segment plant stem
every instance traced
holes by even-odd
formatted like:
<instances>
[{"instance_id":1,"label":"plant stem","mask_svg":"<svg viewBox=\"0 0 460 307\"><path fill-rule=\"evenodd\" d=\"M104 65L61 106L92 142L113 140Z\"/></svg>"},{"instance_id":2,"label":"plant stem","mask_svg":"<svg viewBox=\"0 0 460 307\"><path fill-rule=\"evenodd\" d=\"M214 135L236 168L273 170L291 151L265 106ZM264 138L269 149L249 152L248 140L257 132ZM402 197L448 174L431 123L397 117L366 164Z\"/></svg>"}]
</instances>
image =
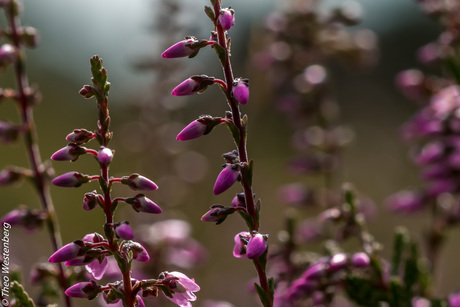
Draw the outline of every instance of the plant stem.
<instances>
[{"instance_id":1,"label":"plant stem","mask_svg":"<svg viewBox=\"0 0 460 307\"><path fill-rule=\"evenodd\" d=\"M226 95L227 101L231 109L233 122L239 131L239 142L236 143L240 161L245 168L249 163L246 144L246 132L241 119L241 113L239 107L239 105L232 96L232 90L234 78L230 61L230 56L229 47L227 43L227 37L223 28L217 21L221 10L220 0L217 0L214 5L215 18L214 23L217 33L218 43L226 52L226 63L222 66L227 87L226 88ZM252 227L249 231L259 231L259 224L256 207L253 196L253 191L252 187L246 180L245 176L242 176L241 184L243 188L245 197L247 212L252 217L253 223ZM258 259L255 258L253 262L259 277L259 281L261 288L267 293L267 307L272 307L273 303L270 292L267 276L265 271Z\"/></svg>"},{"instance_id":2,"label":"plant stem","mask_svg":"<svg viewBox=\"0 0 460 307\"><path fill-rule=\"evenodd\" d=\"M13 2L6 10L11 30L11 35L17 54L17 59L14 64L17 87L22 125L25 127L24 132L24 136L26 148L31 168L34 174L35 184L42 208L47 213L46 225L48 230L51 243L54 253L62 246L62 242L57 217L49 190L49 183L46 177L46 170L43 165L41 160L36 129L34 121L32 105L29 105L26 89L29 88L27 76L25 72L25 52L20 42L18 31L20 28L20 22L19 18L14 11L14 6ZM66 306L70 307L71 303L70 298L64 293L68 285L65 271L61 263L56 263L58 270L60 287L62 288L63 296Z\"/></svg>"}]
</instances>

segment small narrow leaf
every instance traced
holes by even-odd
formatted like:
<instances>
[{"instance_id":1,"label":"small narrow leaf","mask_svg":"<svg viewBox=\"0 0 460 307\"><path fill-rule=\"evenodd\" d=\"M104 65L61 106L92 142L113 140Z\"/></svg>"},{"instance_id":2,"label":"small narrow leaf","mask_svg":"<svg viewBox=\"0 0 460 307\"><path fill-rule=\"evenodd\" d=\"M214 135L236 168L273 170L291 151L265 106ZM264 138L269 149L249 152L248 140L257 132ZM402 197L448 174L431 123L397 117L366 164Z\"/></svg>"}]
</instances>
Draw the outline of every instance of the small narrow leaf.
<instances>
[{"instance_id":1,"label":"small narrow leaf","mask_svg":"<svg viewBox=\"0 0 460 307\"><path fill-rule=\"evenodd\" d=\"M253 229L253 225L254 227L252 216L247 213L243 211L238 211L238 212L242 217L245 221L249 229Z\"/></svg>"},{"instance_id":2,"label":"small narrow leaf","mask_svg":"<svg viewBox=\"0 0 460 307\"><path fill-rule=\"evenodd\" d=\"M249 186L252 187L253 168L254 163L252 159L243 169L243 173L244 179Z\"/></svg>"},{"instance_id":3,"label":"small narrow leaf","mask_svg":"<svg viewBox=\"0 0 460 307\"><path fill-rule=\"evenodd\" d=\"M228 120L226 122L228 128L232 134L236 145L238 146L240 142L240 134L239 130L234 124L234 123Z\"/></svg>"},{"instance_id":4,"label":"small narrow leaf","mask_svg":"<svg viewBox=\"0 0 460 307\"><path fill-rule=\"evenodd\" d=\"M215 15L213 9L211 7L205 6L205 12L206 14L211 20L212 21L214 22L215 20Z\"/></svg>"},{"instance_id":5,"label":"small narrow leaf","mask_svg":"<svg viewBox=\"0 0 460 307\"><path fill-rule=\"evenodd\" d=\"M227 63L227 50L226 52L225 48L218 44L216 44L215 43L214 48L217 54L222 65L223 66L225 66Z\"/></svg>"},{"instance_id":6,"label":"small narrow leaf","mask_svg":"<svg viewBox=\"0 0 460 307\"><path fill-rule=\"evenodd\" d=\"M270 297L273 302L274 299L275 283L275 282L274 278L269 278L268 281L269 289L270 293Z\"/></svg>"},{"instance_id":7,"label":"small narrow leaf","mask_svg":"<svg viewBox=\"0 0 460 307\"><path fill-rule=\"evenodd\" d=\"M394 277L398 275L404 251L405 251L407 243L408 243L408 236L407 231L404 227L399 227L395 232L393 246L392 265L391 269L391 273Z\"/></svg>"},{"instance_id":8,"label":"small narrow leaf","mask_svg":"<svg viewBox=\"0 0 460 307\"><path fill-rule=\"evenodd\" d=\"M254 283L254 286L257 293L258 294L261 301L264 307L267 307L268 305L268 296L266 292L256 283Z\"/></svg>"}]
</instances>

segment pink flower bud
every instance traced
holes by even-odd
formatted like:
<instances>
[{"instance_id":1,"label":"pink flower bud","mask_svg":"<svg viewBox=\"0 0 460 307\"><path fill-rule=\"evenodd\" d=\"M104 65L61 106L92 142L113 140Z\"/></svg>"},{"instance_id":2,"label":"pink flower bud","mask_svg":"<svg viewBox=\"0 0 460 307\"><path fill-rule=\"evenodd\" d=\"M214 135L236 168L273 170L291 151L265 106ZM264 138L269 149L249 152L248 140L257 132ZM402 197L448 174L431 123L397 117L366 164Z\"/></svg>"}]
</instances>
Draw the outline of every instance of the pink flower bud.
<instances>
[{"instance_id":1,"label":"pink flower bud","mask_svg":"<svg viewBox=\"0 0 460 307\"><path fill-rule=\"evenodd\" d=\"M219 15L218 20L224 30L229 30L234 24L235 19L234 15L234 11L233 9L225 8L220 10L220 14Z\"/></svg>"},{"instance_id":2,"label":"pink flower bud","mask_svg":"<svg viewBox=\"0 0 460 307\"><path fill-rule=\"evenodd\" d=\"M137 261L143 262L147 262L151 259L150 258L148 253L142 245L138 243L134 243L133 252L133 259Z\"/></svg>"},{"instance_id":3,"label":"pink flower bud","mask_svg":"<svg viewBox=\"0 0 460 307\"><path fill-rule=\"evenodd\" d=\"M52 160L57 161L76 161L79 157L81 155L86 153L86 148L70 143L72 144L69 144L65 147L60 149L54 153L51 157Z\"/></svg>"},{"instance_id":4,"label":"pink flower bud","mask_svg":"<svg viewBox=\"0 0 460 307\"><path fill-rule=\"evenodd\" d=\"M206 131L207 126L205 122L203 121L198 120L194 120L188 125L177 135L176 139L179 141L184 141L194 139L204 135Z\"/></svg>"},{"instance_id":5,"label":"pink flower bud","mask_svg":"<svg viewBox=\"0 0 460 307\"><path fill-rule=\"evenodd\" d=\"M0 67L6 67L6 66L14 61L16 57L16 49L13 45L7 44L2 44L4 45L0 46Z\"/></svg>"},{"instance_id":6,"label":"pink flower bud","mask_svg":"<svg viewBox=\"0 0 460 307\"><path fill-rule=\"evenodd\" d=\"M184 96L188 95L197 94L198 92L197 90L200 84L195 80L191 78L188 78L174 88L171 93L174 96Z\"/></svg>"},{"instance_id":7,"label":"pink flower bud","mask_svg":"<svg viewBox=\"0 0 460 307\"><path fill-rule=\"evenodd\" d=\"M187 37L186 39L179 42L173 45L163 52L161 56L164 58L175 58L186 57L190 56L195 53L198 49L192 45L194 44L192 43L197 43L199 41L194 37Z\"/></svg>"},{"instance_id":8,"label":"pink flower bud","mask_svg":"<svg viewBox=\"0 0 460 307\"><path fill-rule=\"evenodd\" d=\"M248 243L248 242L251 238L251 236L249 232L239 232L234 238L235 245L233 251L233 253L234 257L238 258L242 258L246 257L246 247Z\"/></svg>"},{"instance_id":9,"label":"pink flower bud","mask_svg":"<svg viewBox=\"0 0 460 307\"><path fill-rule=\"evenodd\" d=\"M247 258L252 259L256 259L262 255L266 250L268 246L267 241L267 235L263 235L259 233L255 233L251 238L248 243L246 248L246 252Z\"/></svg>"},{"instance_id":10,"label":"pink flower bud","mask_svg":"<svg viewBox=\"0 0 460 307\"><path fill-rule=\"evenodd\" d=\"M98 280L102 279L107 269L108 265L107 257L103 257L103 259L100 263L98 258L95 259L90 263L85 266L86 270L91 274L92 274L95 279Z\"/></svg>"},{"instance_id":11,"label":"pink flower bud","mask_svg":"<svg viewBox=\"0 0 460 307\"><path fill-rule=\"evenodd\" d=\"M233 198L232 203L232 207L236 208L241 207L246 207L245 200L245 198L244 193L239 193Z\"/></svg>"},{"instance_id":12,"label":"pink flower bud","mask_svg":"<svg viewBox=\"0 0 460 307\"><path fill-rule=\"evenodd\" d=\"M135 198L130 198L126 199L126 202L132 205L133 209L137 211L148 213L158 214L162 212L161 208L151 200L147 198L144 194L139 194L134 197Z\"/></svg>"},{"instance_id":13,"label":"pink flower bud","mask_svg":"<svg viewBox=\"0 0 460 307\"><path fill-rule=\"evenodd\" d=\"M95 189L94 191L86 193L85 193L82 206L85 211L89 211L94 209L97 205L98 204L97 200L100 195L98 195Z\"/></svg>"},{"instance_id":14,"label":"pink flower bud","mask_svg":"<svg viewBox=\"0 0 460 307\"><path fill-rule=\"evenodd\" d=\"M125 176L121 178L121 183L127 185L132 189L136 191L137 190L143 190L145 191L150 190L154 190L158 189L158 187L154 182L147 178L136 173L134 173L129 176Z\"/></svg>"},{"instance_id":15,"label":"pink flower bud","mask_svg":"<svg viewBox=\"0 0 460 307\"><path fill-rule=\"evenodd\" d=\"M49 262L54 263L62 262L76 258L78 256L84 245L83 241L78 240L71 243L69 243L65 245L59 249L49 258Z\"/></svg>"},{"instance_id":16,"label":"pink flower bud","mask_svg":"<svg viewBox=\"0 0 460 307\"><path fill-rule=\"evenodd\" d=\"M333 256L329 262L329 268L333 271L338 271L346 267L348 259L347 258L346 254L342 253L338 253Z\"/></svg>"},{"instance_id":17,"label":"pink flower bud","mask_svg":"<svg viewBox=\"0 0 460 307\"><path fill-rule=\"evenodd\" d=\"M351 262L354 267L360 268L364 268L369 266L370 262L369 256L366 253L362 252L358 252L360 253L355 253L352 257Z\"/></svg>"},{"instance_id":18,"label":"pink flower bud","mask_svg":"<svg viewBox=\"0 0 460 307\"><path fill-rule=\"evenodd\" d=\"M93 282L80 282L68 288L65 292L66 295L70 297L81 298L88 298L92 297L94 292L98 293L99 291L98 286Z\"/></svg>"},{"instance_id":19,"label":"pink flower bud","mask_svg":"<svg viewBox=\"0 0 460 307\"><path fill-rule=\"evenodd\" d=\"M231 207L225 207L221 205L213 205L209 211L202 216L201 220L205 222L215 222L217 225L221 223L226 219L228 215L232 214L236 211L235 208Z\"/></svg>"},{"instance_id":20,"label":"pink flower bud","mask_svg":"<svg viewBox=\"0 0 460 307\"><path fill-rule=\"evenodd\" d=\"M19 168L7 168L1 171L0 172L0 186L4 186L16 183L22 179L24 175L24 171Z\"/></svg>"},{"instance_id":21,"label":"pink flower bud","mask_svg":"<svg viewBox=\"0 0 460 307\"><path fill-rule=\"evenodd\" d=\"M234 80L233 84L232 93L234 97L238 102L242 104L246 104L249 98L249 79L244 79L238 78Z\"/></svg>"},{"instance_id":22,"label":"pink flower bud","mask_svg":"<svg viewBox=\"0 0 460 307\"><path fill-rule=\"evenodd\" d=\"M172 297L167 296L167 298L177 305L182 306L191 306L190 301L196 301L196 296L193 292L199 291L200 289L199 285L196 284L193 278L188 278L184 273L173 271L175 272L165 272L161 274L165 276L162 282L171 291Z\"/></svg>"},{"instance_id":23,"label":"pink flower bud","mask_svg":"<svg viewBox=\"0 0 460 307\"><path fill-rule=\"evenodd\" d=\"M0 141L4 144L10 144L13 142L17 140L20 129L19 127L9 122L5 121L1 121L0 124Z\"/></svg>"},{"instance_id":24,"label":"pink flower bud","mask_svg":"<svg viewBox=\"0 0 460 307\"><path fill-rule=\"evenodd\" d=\"M302 274L302 278L306 280L314 281L317 280L326 275L328 267L327 259L326 258L322 258L312 265Z\"/></svg>"},{"instance_id":25,"label":"pink flower bud","mask_svg":"<svg viewBox=\"0 0 460 307\"><path fill-rule=\"evenodd\" d=\"M125 221L126 222L123 222L115 224L115 233L117 237L126 240L132 240L134 237L133 231L129 225L129 222Z\"/></svg>"},{"instance_id":26,"label":"pink flower bud","mask_svg":"<svg viewBox=\"0 0 460 307\"><path fill-rule=\"evenodd\" d=\"M90 177L87 175L82 174L77 172L68 172L57 177L52 180L52 183L57 186L62 187L78 187L82 185L84 183L86 183L90 181Z\"/></svg>"},{"instance_id":27,"label":"pink flower bud","mask_svg":"<svg viewBox=\"0 0 460 307\"><path fill-rule=\"evenodd\" d=\"M86 143L95 137L94 133L85 129L75 129L75 130L66 136L66 140L72 143L79 145Z\"/></svg>"},{"instance_id":28,"label":"pink flower bud","mask_svg":"<svg viewBox=\"0 0 460 307\"><path fill-rule=\"evenodd\" d=\"M240 174L240 173L237 166L235 165L228 164L220 173L217 178L214 187L213 191L215 195L218 195L222 193L231 187L237 180Z\"/></svg>"},{"instance_id":29,"label":"pink flower bud","mask_svg":"<svg viewBox=\"0 0 460 307\"><path fill-rule=\"evenodd\" d=\"M3 225L3 223L6 223L12 226L18 225L22 224L23 220L26 216L28 211L24 208L19 208L21 209L16 209L11 211L5 215L0 219L0 225Z\"/></svg>"},{"instance_id":30,"label":"pink flower bud","mask_svg":"<svg viewBox=\"0 0 460 307\"><path fill-rule=\"evenodd\" d=\"M97 158L100 163L106 165L110 164L111 160L112 162L113 155L113 151L110 149L106 147L101 147L99 151L98 150Z\"/></svg>"},{"instance_id":31,"label":"pink flower bud","mask_svg":"<svg viewBox=\"0 0 460 307\"><path fill-rule=\"evenodd\" d=\"M449 307L460 307L460 293L453 293L449 295L448 300Z\"/></svg>"}]
</instances>

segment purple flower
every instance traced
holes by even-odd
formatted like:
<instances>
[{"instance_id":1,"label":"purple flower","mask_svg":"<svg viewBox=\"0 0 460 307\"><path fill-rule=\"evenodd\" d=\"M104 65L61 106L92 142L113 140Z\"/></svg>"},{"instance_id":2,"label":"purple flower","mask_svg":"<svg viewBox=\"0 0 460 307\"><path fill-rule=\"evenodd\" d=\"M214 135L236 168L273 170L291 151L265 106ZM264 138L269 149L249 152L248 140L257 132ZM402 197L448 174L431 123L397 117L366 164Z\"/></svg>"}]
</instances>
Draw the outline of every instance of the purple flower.
<instances>
[{"instance_id":1,"label":"purple flower","mask_svg":"<svg viewBox=\"0 0 460 307\"><path fill-rule=\"evenodd\" d=\"M83 144L89 141L95 137L94 133L85 129L75 129L74 131L66 136L66 140L72 143L79 145Z\"/></svg>"},{"instance_id":2,"label":"purple flower","mask_svg":"<svg viewBox=\"0 0 460 307\"><path fill-rule=\"evenodd\" d=\"M196 295L192 292L196 292L200 290L200 287L195 283L194 279L190 279L184 273L173 271L175 272L168 272L165 274L165 278L163 282L167 285L172 294L172 298L167 296L168 299L179 306L186 307L192 307L190 301L196 301Z\"/></svg>"},{"instance_id":3,"label":"purple flower","mask_svg":"<svg viewBox=\"0 0 460 307\"><path fill-rule=\"evenodd\" d=\"M102 279L103 276L107 269L108 265L107 257L103 257L103 259L100 263L99 259L95 259L90 263L85 266L87 271L91 274L92 274L95 279L98 280Z\"/></svg>"},{"instance_id":4,"label":"purple flower","mask_svg":"<svg viewBox=\"0 0 460 307\"><path fill-rule=\"evenodd\" d=\"M121 178L121 183L127 185L132 189L136 191L137 190L141 190L145 191L150 190L154 190L158 189L158 187L154 182L147 178L136 173L134 173L129 176L125 176Z\"/></svg>"},{"instance_id":5,"label":"purple flower","mask_svg":"<svg viewBox=\"0 0 460 307\"><path fill-rule=\"evenodd\" d=\"M106 147L102 147L102 145L99 151L98 150L97 158L100 163L106 165L110 164L111 160L112 162L113 155L113 151L110 149Z\"/></svg>"},{"instance_id":6,"label":"purple flower","mask_svg":"<svg viewBox=\"0 0 460 307\"><path fill-rule=\"evenodd\" d=\"M16 183L23 178L24 174L24 170L23 172L20 168L6 168L0 171L0 186L4 186Z\"/></svg>"},{"instance_id":7,"label":"purple flower","mask_svg":"<svg viewBox=\"0 0 460 307\"><path fill-rule=\"evenodd\" d=\"M267 235L263 235L259 233L255 233L251 238L248 243L246 249L246 254L247 258L252 259L256 259L262 255L266 250L268 246L267 243Z\"/></svg>"},{"instance_id":8,"label":"purple flower","mask_svg":"<svg viewBox=\"0 0 460 307\"><path fill-rule=\"evenodd\" d=\"M79 145L73 144L69 144L65 147L60 149L54 153L51 157L52 160L57 161L76 161L79 157L81 155L86 153L86 148L78 146Z\"/></svg>"},{"instance_id":9,"label":"purple flower","mask_svg":"<svg viewBox=\"0 0 460 307\"><path fill-rule=\"evenodd\" d=\"M57 177L52 180L52 183L57 186L62 187L78 187L82 185L84 183L86 183L90 181L90 177L87 175L82 174L77 172L68 172Z\"/></svg>"},{"instance_id":10,"label":"purple flower","mask_svg":"<svg viewBox=\"0 0 460 307\"><path fill-rule=\"evenodd\" d=\"M419 193L412 191L407 190L403 190L389 197L385 200L385 204L390 210L398 212L403 212L408 213L416 211L421 209L424 205L423 197Z\"/></svg>"},{"instance_id":11,"label":"purple flower","mask_svg":"<svg viewBox=\"0 0 460 307\"><path fill-rule=\"evenodd\" d=\"M434 142L426 145L425 146L419 154L416 159L418 164L424 165L435 162L438 160L442 159L442 158L444 151L444 145L439 142Z\"/></svg>"},{"instance_id":12,"label":"purple flower","mask_svg":"<svg viewBox=\"0 0 460 307\"><path fill-rule=\"evenodd\" d=\"M133 259L142 262L148 262L150 259L150 257L148 253L142 245L136 242L135 249L133 249Z\"/></svg>"},{"instance_id":13,"label":"purple flower","mask_svg":"<svg viewBox=\"0 0 460 307\"><path fill-rule=\"evenodd\" d=\"M247 79L238 78L234 80L233 84L232 93L234 97L238 102L242 104L246 104L249 98L249 90L248 86L249 84L249 80Z\"/></svg>"},{"instance_id":14,"label":"purple flower","mask_svg":"<svg viewBox=\"0 0 460 307\"><path fill-rule=\"evenodd\" d=\"M195 120L188 125L177 135L176 139L179 141L184 141L194 139L204 135L206 131L207 126L205 121Z\"/></svg>"},{"instance_id":15,"label":"purple flower","mask_svg":"<svg viewBox=\"0 0 460 307\"><path fill-rule=\"evenodd\" d=\"M135 211L148 213L157 214L161 213L162 211L160 207L151 200L147 198L144 194L139 194L134 197L135 198L130 198L126 199L126 202L132 205L132 206Z\"/></svg>"},{"instance_id":16,"label":"purple flower","mask_svg":"<svg viewBox=\"0 0 460 307\"><path fill-rule=\"evenodd\" d=\"M346 254L342 253L338 253L333 256L329 262L329 268L333 271L338 271L346 267L348 259L347 258Z\"/></svg>"},{"instance_id":17,"label":"purple flower","mask_svg":"<svg viewBox=\"0 0 460 307\"><path fill-rule=\"evenodd\" d=\"M24 207L19 209L15 209L11 211L5 215L0 219L0 225L3 225L3 223L6 223L12 226L18 225L22 224L23 220L26 216L27 215L27 211Z\"/></svg>"},{"instance_id":18,"label":"purple flower","mask_svg":"<svg viewBox=\"0 0 460 307\"><path fill-rule=\"evenodd\" d=\"M233 253L234 257L238 258L242 258L246 257L246 249L248 242L251 238L251 236L249 232L241 232L234 236L235 247L234 245Z\"/></svg>"},{"instance_id":19,"label":"purple flower","mask_svg":"<svg viewBox=\"0 0 460 307\"><path fill-rule=\"evenodd\" d=\"M241 207L246 207L245 200L245 198L244 193L239 193L233 198L232 203L232 207L236 208Z\"/></svg>"},{"instance_id":20,"label":"purple flower","mask_svg":"<svg viewBox=\"0 0 460 307\"><path fill-rule=\"evenodd\" d=\"M83 201L82 206L85 211L89 211L94 209L97 205L97 200L100 195L98 195L95 189L94 191L86 193L85 193Z\"/></svg>"},{"instance_id":21,"label":"purple flower","mask_svg":"<svg viewBox=\"0 0 460 307\"><path fill-rule=\"evenodd\" d=\"M222 193L232 186L237 180L239 176L239 170L237 165L235 165L227 164L225 168L221 171L216 180L213 191L215 195L221 194Z\"/></svg>"},{"instance_id":22,"label":"purple flower","mask_svg":"<svg viewBox=\"0 0 460 307\"><path fill-rule=\"evenodd\" d=\"M236 211L234 207L225 207L221 205L213 205L209 211L202 216L201 220L204 222L215 222L217 225L221 223L226 219L228 215L232 214Z\"/></svg>"},{"instance_id":23,"label":"purple flower","mask_svg":"<svg viewBox=\"0 0 460 307\"><path fill-rule=\"evenodd\" d=\"M414 297L412 300L412 307L431 307L431 303L428 299L420 297Z\"/></svg>"},{"instance_id":24,"label":"purple flower","mask_svg":"<svg viewBox=\"0 0 460 307\"><path fill-rule=\"evenodd\" d=\"M115 234L118 235L116 236L125 240L132 240L134 237L133 231L129 225L129 222L125 221L126 222L123 222L115 224Z\"/></svg>"},{"instance_id":25,"label":"purple flower","mask_svg":"<svg viewBox=\"0 0 460 307\"><path fill-rule=\"evenodd\" d=\"M370 263L370 259L368 255L367 254L363 252L359 252L354 254L351 259L351 262L353 266L359 268L363 268L368 267Z\"/></svg>"},{"instance_id":26,"label":"purple flower","mask_svg":"<svg viewBox=\"0 0 460 307\"><path fill-rule=\"evenodd\" d=\"M460 294L458 293L454 293L450 295L449 294L448 301L449 307L460 307Z\"/></svg>"},{"instance_id":27,"label":"purple flower","mask_svg":"<svg viewBox=\"0 0 460 307\"><path fill-rule=\"evenodd\" d=\"M71 243L69 243L65 245L59 249L49 258L49 262L54 263L62 262L76 258L78 256L84 245L83 241L79 240L78 240Z\"/></svg>"},{"instance_id":28,"label":"purple flower","mask_svg":"<svg viewBox=\"0 0 460 307\"><path fill-rule=\"evenodd\" d=\"M200 83L192 78L188 78L182 82L173 89L171 93L174 96L183 96L197 94Z\"/></svg>"},{"instance_id":29,"label":"purple flower","mask_svg":"<svg viewBox=\"0 0 460 307\"><path fill-rule=\"evenodd\" d=\"M234 24L235 19L234 14L234 9L224 8L222 10L221 8L219 15L218 20L224 30L229 30Z\"/></svg>"},{"instance_id":30,"label":"purple flower","mask_svg":"<svg viewBox=\"0 0 460 307\"><path fill-rule=\"evenodd\" d=\"M99 291L99 287L93 282L80 282L68 288L65 292L66 295L70 297L81 298L89 298L96 295Z\"/></svg>"},{"instance_id":31,"label":"purple flower","mask_svg":"<svg viewBox=\"0 0 460 307\"><path fill-rule=\"evenodd\" d=\"M198 42L198 40L194 37L186 37L186 39L179 42L173 45L163 52L161 56L164 58L175 58L186 57L190 56L199 50L195 46L194 48L193 44Z\"/></svg>"},{"instance_id":32,"label":"purple flower","mask_svg":"<svg viewBox=\"0 0 460 307\"><path fill-rule=\"evenodd\" d=\"M17 52L16 53L16 49L13 45L9 44L2 44L4 45L0 46L0 67L6 67L6 65L11 63L15 60Z\"/></svg>"},{"instance_id":33,"label":"purple flower","mask_svg":"<svg viewBox=\"0 0 460 307\"><path fill-rule=\"evenodd\" d=\"M310 266L308 268L302 275L302 279L314 281L317 280L326 275L328 268L329 270L329 266L328 259L326 258L322 258Z\"/></svg>"}]
</instances>

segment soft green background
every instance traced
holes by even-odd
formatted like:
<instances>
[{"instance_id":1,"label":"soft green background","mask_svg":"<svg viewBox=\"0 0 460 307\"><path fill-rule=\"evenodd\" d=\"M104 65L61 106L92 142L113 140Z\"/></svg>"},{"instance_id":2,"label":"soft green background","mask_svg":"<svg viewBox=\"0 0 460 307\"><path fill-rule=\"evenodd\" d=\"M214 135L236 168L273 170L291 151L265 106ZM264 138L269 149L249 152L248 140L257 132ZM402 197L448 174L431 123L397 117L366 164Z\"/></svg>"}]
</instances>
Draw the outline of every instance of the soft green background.
<instances>
[{"instance_id":1,"label":"soft green background","mask_svg":"<svg viewBox=\"0 0 460 307\"><path fill-rule=\"evenodd\" d=\"M254 306L254 300L246 298L247 281L255 275L250 262L233 258L231 253L234 234L245 229L241 220L232 217L221 226L199 222L201 216L212 203L227 204L237 188L217 197L212 194L213 182L220 169L221 153L231 150L233 146L227 131L222 127L208 136L191 142L189 147L206 157L201 170L192 170L200 180L188 184L183 180L176 184L171 174L189 165L184 145L175 145L174 136L187 123L203 113L221 116L227 107L217 89L211 89L201 96L188 99L183 112L175 112L171 119L181 124L170 125L165 131L167 146L183 164L165 159L158 155L147 156L140 151L142 140L136 140L136 113L131 106L151 98L153 75L136 71L132 64L145 57L159 58L162 50L156 46L161 34L150 30L158 1L83 0L77 1L25 1L23 24L39 28L42 39L39 49L28 52L28 72L31 83L38 83L44 98L35 112L42 156L46 159L56 150L66 145L65 135L75 128L94 129L96 118L94 101L87 101L78 96L78 90L89 81L89 57L96 53L102 57L111 82L111 112L115 137L111 147L117 149L111 172L115 176L139 172L159 183L160 190L147 194L165 210L161 216L139 216L126 209L116 213L120 218L149 223L172 217L182 218L194 224L194 237L209 248L209 264L189 273L203 288L198 294L199 300L206 298L227 300L238 306ZM418 186L417 171L408 158L408 148L399 139L398 128L416 110L416 106L402 98L394 87L394 77L399 71L418 65L413 58L417 48L435 39L439 30L436 24L421 14L412 0L377 1L363 0L364 20L360 27L367 27L377 32L380 42L380 63L374 70L358 73L339 68L334 69L334 84L344 123L354 129L356 138L346 151L342 179L355 185L360 194L373 198L378 205L387 196L401 189ZM282 226L283 205L278 201L276 191L279 186L303 178L294 178L285 171L285 162L293 153L289 143L289 131L282 116L273 112L261 85L251 92L251 100L243 109L250 117L249 156L256 161L254 185L257 194L263 200L262 231L271 234L270 242L276 242L276 233ZM260 76L248 68L249 40L265 15L282 6L282 1L250 0L224 1L236 11L236 25L231 31L235 74L260 81ZM102 232L103 217L100 211L84 212L81 208L82 195L96 187L84 187L76 189L51 188L62 230L63 242L73 241L92 231ZM39 260L45 261L50 253L46 232L26 233L19 229L13 229L13 260L27 273L33 263ZM439 295L446 295L459 287L456 261L458 232L453 232L443 250L436 280L436 290ZM397 225L406 225L418 237L430 220L422 215L410 218L387 213L381 207L379 219L371 224L371 230L385 246L390 246L392 230ZM187 28L186 34L207 38L210 26L202 11L206 1L182 1L187 10L179 22ZM38 201L31 186L24 184L20 186L0 189L0 216L22 203L38 208ZM195 60L177 59L185 68L177 83L192 74L206 74L219 76L218 62L212 52L204 51ZM0 169L8 165L28 165L20 142L11 146L0 145ZM96 172L96 164L87 156L74 163L53 163L57 175L74 169L89 173ZM0 120L17 118L13 106L7 102L0 104ZM0 77L0 86L13 86L11 69ZM150 146L161 148L166 146L160 141ZM201 155L194 154L195 159L203 160ZM82 300L81 306L93 306ZM173 103L187 98L174 98ZM325 1L332 5L341 1ZM181 40L182 34L172 40ZM384 255L390 256L387 248Z\"/></svg>"}]
</instances>

